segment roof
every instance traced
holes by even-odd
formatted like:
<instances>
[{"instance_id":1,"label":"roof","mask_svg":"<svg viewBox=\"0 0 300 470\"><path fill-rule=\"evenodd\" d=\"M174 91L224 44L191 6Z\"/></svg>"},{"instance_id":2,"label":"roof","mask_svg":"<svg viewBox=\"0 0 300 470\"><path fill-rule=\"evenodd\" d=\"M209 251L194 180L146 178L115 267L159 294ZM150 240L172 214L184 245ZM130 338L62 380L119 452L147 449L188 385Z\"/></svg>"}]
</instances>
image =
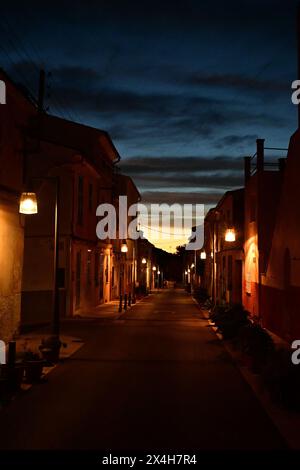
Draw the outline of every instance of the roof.
<instances>
[{"instance_id":1,"label":"roof","mask_svg":"<svg viewBox=\"0 0 300 470\"><path fill-rule=\"evenodd\" d=\"M116 163L120 160L120 156L107 132L84 124L78 123L59 117L44 113L38 117L42 120L39 129L41 133L41 138L50 141L78 149L83 153L99 152L112 163Z\"/></svg>"},{"instance_id":2,"label":"roof","mask_svg":"<svg viewBox=\"0 0 300 470\"><path fill-rule=\"evenodd\" d=\"M135 184L130 176L118 173L117 175L116 173L116 180L121 183L121 190L123 185L126 185L126 188L129 184L131 186L133 190L136 194L136 198L140 201L141 197L140 193L137 188Z\"/></svg>"},{"instance_id":3,"label":"roof","mask_svg":"<svg viewBox=\"0 0 300 470\"><path fill-rule=\"evenodd\" d=\"M102 130L83 124L72 121L45 113L37 113L31 124L35 124L35 120L39 120L38 131L42 139L56 144L61 145L78 150L83 153L87 153L88 146L90 150L98 145L102 150L102 156L106 157L109 162L114 164L120 160L120 156L107 131ZM37 110L37 101L23 85L17 83L0 67L0 77L5 83L13 86L25 100ZM33 131L37 128L33 125ZM42 121L42 127L40 124Z\"/></svg>"}]
</instances>

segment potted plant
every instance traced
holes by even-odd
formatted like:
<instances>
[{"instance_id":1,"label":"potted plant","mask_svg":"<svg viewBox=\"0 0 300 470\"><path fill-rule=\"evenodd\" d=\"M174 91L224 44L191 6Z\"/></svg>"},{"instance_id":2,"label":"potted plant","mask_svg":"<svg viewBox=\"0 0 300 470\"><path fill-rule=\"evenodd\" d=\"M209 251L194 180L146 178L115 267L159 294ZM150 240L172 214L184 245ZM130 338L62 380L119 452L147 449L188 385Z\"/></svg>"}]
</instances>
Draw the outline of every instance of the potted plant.
<instances>
[{"instance_id":1,"label":"potted plant","mask_svg":"<svg viewBox=\"0 0 300 470\"><path fill-rule=\"evenodd\" d=\"M6 365L1 365L0 370L0 393L5 395L6 397L11 395L15 393L20 390L21 384L23 380L24 374L24 365L20 363L12 365L4 364Z\"/></svg>"},{"instance_id":2,"label":"potted plant","mask_svg":"<svg viewBox=\"0 0 300 470\"><path fill-rule=\"evenodd\" d=\"M25 368L25 378L26 382L31 383L39 382L41 380L43 369L45 362L40 356L38 353L35 353L29 350L24 353L23 361Z\"/></svg>"},{"instance_id":3,"label":"potted plant","mask_svg":"<svg viewBox=\"0 0 300 470\"><path fill-rule=\"evenodd\" d=\"M60 349L62 345L62 343L57 336L50 336L50 337L46 339L42 339L41 346L40 344L39 349L45 361L49 363L57 363L59 360Z\"/></svg>"},{"instance_id":4,"label":"potted plant","mask_svg":"<svg viewBox=\"0 0 300 470\"><path fill-rule=\"evenodd\" d=\"M239 337L239 345L241 350L245 357L245 360L250 368L254 373L260 373L267 362L270 355L272 355L274 350L274 344L272 340L267 331L258 324L251 323L246 325L240 330Z\"/></svg>"}]
</instances>

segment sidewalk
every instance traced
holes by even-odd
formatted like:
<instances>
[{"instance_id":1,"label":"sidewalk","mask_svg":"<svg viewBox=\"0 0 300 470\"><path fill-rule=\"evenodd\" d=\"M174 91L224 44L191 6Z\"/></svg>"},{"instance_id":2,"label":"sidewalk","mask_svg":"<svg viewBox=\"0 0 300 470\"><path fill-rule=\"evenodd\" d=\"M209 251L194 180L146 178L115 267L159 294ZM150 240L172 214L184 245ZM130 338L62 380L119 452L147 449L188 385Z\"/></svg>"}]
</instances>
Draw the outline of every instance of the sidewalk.
<instances>
[{"instance_id":1,"label":"sidewalk","mask_svg":"<svg viewBox=\"0 0 300 470\"><path fill-rule=\"evenodd\" d=\"M140 298L137 298L135 303L127 306L127 310L122 309L122 312L119 312L119 300L115 300L98 306L92 309L87 312L82 312L81 314L73 316L76 319L101 319L116 320L123 315L135 305L139 303L145 299L149 297L150 294L158 293L162 290L160 289L153 290L147 295ZM123 304L124 306L124 299Z\"/></svg>"},{"instance_id":2,"label":"sidewalk","mask_svg":"<svg viewBox=\"0 0 300 470\"><path fill-rule=\"evenodd\" d=\"M75 315L74 318L82 318L86 319L90 318L115 319L117 319L121 314L121 312L119 312L119 302L120 301L116 300L108 303L102 304L92 309L87 312L83 312L79 315Z\"/></svg>"},{"instance_id":3,"label":"sidewalk","mask_svg":"<svg viewBox=\"0 0 300 470\"><path fill-rule=\"evenodd\" d=\"M295 412L291 412L275 404L271 399L267 391L263 386L259 376L251 372L247 367L242 364L239 352L235 350L229 341L223 340L222 335L218 333L216 328L209 318L209 312L206 310L202 310L200 306L194 299L206 320L210 326L215 332L226 350L232 358L236 366L239 370L244 379L248 384L259 401L281 434L286 440L290 448L294 450L300 450L300 414ZM286 346L287 343L280 338L273 334L271 335L277 347Z\"/></svg>"},{"instance_id":4,"label":"sidewalk","mask_svg":"<svg viewBox=\"0 0 300 470\"><path fill-rule=\"evenodd\" d=\"M15 339L16 343L16 351L17 355L25 351L29 351L40 354L39 347L43 339L50 335L48 333L37 332L39 333L30 333L18 335ZM62 343L62 346L60 352L60 362L70 357L74 354L84 345L83 341L79 338L66 335L60 335L60 339ZM43 377L47 376L50 372L56 368L60 363L49 366L43 366ZM21 383L21 391L27 391L32 388L33 384L31 383Z\"/></svg>"},{"instance_id":5,"label":"sidewalk","mask_svg":"<svg viewBox=\"0 0 300 470\"><path fill-rule=\"evenodd\" d=\"M29 350L35 353L39 353L39 347L43 339L49 336L49 333L41 333L32 333L22 334L16 337L16 350L17 354L22 352L25 350ZM80 338L70 336L66 335L61 335L60 338L62 345L60 352L60 359L66 359L70 357L82 347L84 343Z\"/></svg>"}]
</instances>

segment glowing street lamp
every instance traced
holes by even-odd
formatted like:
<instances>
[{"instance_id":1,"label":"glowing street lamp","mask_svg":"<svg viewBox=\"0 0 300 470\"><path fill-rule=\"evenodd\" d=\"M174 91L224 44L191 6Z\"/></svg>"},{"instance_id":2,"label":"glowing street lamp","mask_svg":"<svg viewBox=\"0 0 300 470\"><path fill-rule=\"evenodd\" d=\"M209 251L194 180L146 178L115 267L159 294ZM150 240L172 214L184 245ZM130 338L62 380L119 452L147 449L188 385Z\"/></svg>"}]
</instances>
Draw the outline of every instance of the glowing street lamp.
<instances>
[{"instance_id":1,"label":"glowing street lamp","mask_svg":"<svg viewBox=\"0 0 300 470\"><path fill-rule=\"evenodd\" d=\"M200 254L200 259L205 260L206 258L206 252L204 251L203 250Z\"/></svg>"},{"instance_id":2,"label":"glowing street lamp","mask_svg":"<svg viewBox=\"0 0 300 470\"><path fill-rule=\"evenodd\" d=\"M141 262L143 263L141 264L145 264L143 265L147 264L147 262L146 258L143 258Z\"/></svg>"},{"instance_id":3,"label":"glowing street lamp","mask_svg":"<svg viewBox=\"0 0 300 470\"><path fill-rule=\"evenodd\" d=\"M190 267L193 268L195 267L194 263L192 263Z\"/></svg>"},{"instance_id":4,"label":"glowing street lamp","mask_svg":"<svg viewBox=\"0 0 300 470\"><path fill-rule=\"evenodd\" d=\"M225 235L225 241L228 242L234 242L236 239L236 234L234 229L232 228L230 228L226 230Z\"/></svg>"},{"instance_id":5,"label":"glowing street lamp","mask_svg":"<svg viewBox=\"0 0 300 470\"><path fill-rule=\"evenodd\" d=\"M121 252L123 253L127 253L128 251L128 247L126 243L127 242L123 242L121 246Z\"/></svg>"},{"instance_id":6,"label":"glowing street lamp","mask_svg":"<svg viewBox=\"0 0 300 470\"><path fill-rule=\"evenodd\" d=\"M156 266L153 266L152 269L154 272L157 270Z\"/></svg>"},{"instance_id":7,"label":"glowing street lamp","mask_svg":"<svg viewBox=\"0 0 300 470\"><path fill-rule=\"evenodd\" d=\"M37 197L35 192L23 192L21 195L19 205L19 213L27 215L30 215L38 213Z\"/></svg>"}]
</instances>

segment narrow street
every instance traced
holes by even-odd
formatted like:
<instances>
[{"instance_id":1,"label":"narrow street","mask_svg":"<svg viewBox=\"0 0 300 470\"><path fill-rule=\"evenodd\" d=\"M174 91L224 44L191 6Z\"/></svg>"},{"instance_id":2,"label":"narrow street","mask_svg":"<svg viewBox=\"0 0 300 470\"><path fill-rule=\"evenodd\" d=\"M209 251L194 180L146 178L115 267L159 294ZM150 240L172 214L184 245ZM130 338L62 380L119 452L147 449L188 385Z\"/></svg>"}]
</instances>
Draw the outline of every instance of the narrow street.
<instances>
[{"instance_id":1,"label":"narrow street","mask_svg":"<svg viewBox=\"0 0 300 470\"><path fill-rule=\"evenodd\" d=\"M201 312L190 296L180 289L173 289L151 295L136 305L117 321L81 320L64 323L63 327L68 333L83 338L85 345L73 356L54 370L48 377L48 382L34 386L31 390L15 400L0 413L1 428L0 445L2 449L158 449L196 449L200 450L235 449L283 449L285 444L270 420L205 320L201 318Z\"/></svg>"}]
</instances>

